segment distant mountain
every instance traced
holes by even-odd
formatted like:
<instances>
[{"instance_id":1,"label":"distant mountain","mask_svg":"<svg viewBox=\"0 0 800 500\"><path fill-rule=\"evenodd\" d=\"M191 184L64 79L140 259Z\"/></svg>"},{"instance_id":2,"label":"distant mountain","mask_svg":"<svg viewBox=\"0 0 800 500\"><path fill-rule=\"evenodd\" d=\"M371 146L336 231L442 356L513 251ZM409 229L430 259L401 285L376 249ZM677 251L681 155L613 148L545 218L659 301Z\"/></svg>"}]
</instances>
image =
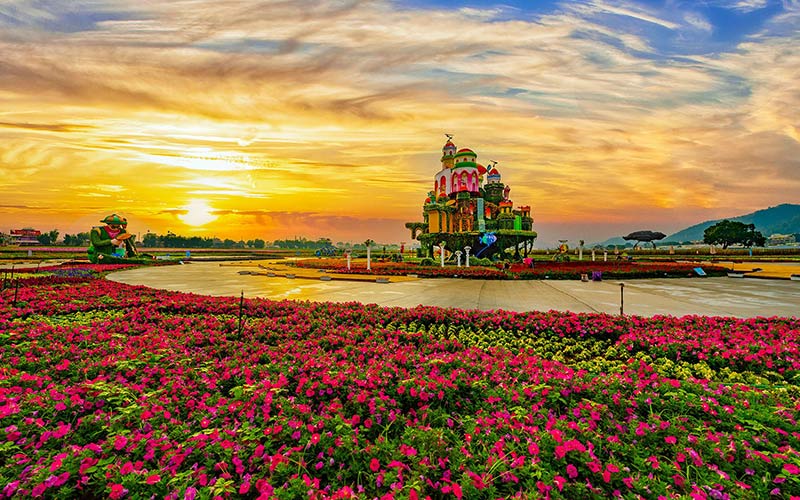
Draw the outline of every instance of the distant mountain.
<instances>
[{"instance_id":1,"label":"distant mountain","mask_svg":"<svg viewBox=\"0 0 800 500\"><path fill-rule=\"evenodd\" d=\"M610 246L623 246L629 242L625 240L621 237L613 237L603 241L586 245L590 248L596 246L601 246L605 247ZM629 243L635 243L634 241Z\"/></svg>"},{"instance_id":2,"label":"distant mountain","mask_svg":"<svg viewBox=\"0 0 800 500\"><path fill-rule=\"evenodd\" d=\"M740 216L708 221L689 227L666 237L663 241L699 241L703 239L704 230L709 227L723 220L737 221L747 224L754 224L757 230L767 237L773 234L787 234L800 233L800 205L794 204L783 204Z\"/></svg>"},{"instance_id":3,"label":"distant mountain","mask_svg":"<svg viewBox=\"0 0 800 500\"><path fill-rule=\"evenodd\" d=\"M705 229L723 220L729 220L755 224L757 230L767 237L773 234L791 234L800 233L800 205L794 204L783 204L740 216L707 221L684 229L655 242L658 245L664 242L702 241ZM636 243L631 241L625 241L620 235L600 242L590 243L586 247L601 246L623 246L627 243Z\"/></svg>"}]
</instances>

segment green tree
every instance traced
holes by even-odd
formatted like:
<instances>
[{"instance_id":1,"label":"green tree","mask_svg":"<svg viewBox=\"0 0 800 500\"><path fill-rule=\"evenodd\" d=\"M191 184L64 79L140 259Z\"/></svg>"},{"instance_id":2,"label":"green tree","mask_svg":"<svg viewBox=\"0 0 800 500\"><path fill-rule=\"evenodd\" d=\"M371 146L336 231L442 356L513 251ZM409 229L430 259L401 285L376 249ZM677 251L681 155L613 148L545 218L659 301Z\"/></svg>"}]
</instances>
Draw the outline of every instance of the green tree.
<instances>
[{"instance_id":1,"label":"green tree","mask_svg":"<svg viewBox=\"0 0 800 500\"><path fill-rule=\"evenodd\" d=\"M755 230L755 224L746 224L736 221L724 220L705 229L703 241L708 244L720 244L724 250L733 244L740 244L746 247L757 246L764 246L766 239L760 232Z\"/></svg>"},{"instance_id":2,"label":"green tree","mask_svg":"<svg viewBox=\"0 0 800 500\"><path fill-rule=\"evenodd\" d=\"M253 247L257 249L264 249L266 245L264 240L257 238L253 240Z\"/></svg>"},{"instance_id":3,"label":"green tree","mask_svg":"<svg viewBox=\"0 0 800 500\"><path fill-rule=\"evenodd\" d=\"M154 233L147 232L144 236L142 242L142 246L151 248L159 246L159 240L158 236Z\"/></svg>"},{"instance_id":4,"label":"green tree","mask_svg":"<svg viewBox=\"0 0 800 500\"><path fill-rule=\"evenodd\" d=\"M63 240L64 245L69 246L83 246L88 244L89 238L89 232L82 232L74 235L69 234L65 234Z\"/></svg>"},{"instance_id":5,"label":"green tree","mask_svg":"<svg viewBox=\"0 0 800 500\"><path fill-rule=\"evenodd\" d=\"M55 229L48 232L43 233L37 237L37 239L41 245L48 245L55 244L57 240L59 235L59 231Z\"/></svg>"}]
</instances>

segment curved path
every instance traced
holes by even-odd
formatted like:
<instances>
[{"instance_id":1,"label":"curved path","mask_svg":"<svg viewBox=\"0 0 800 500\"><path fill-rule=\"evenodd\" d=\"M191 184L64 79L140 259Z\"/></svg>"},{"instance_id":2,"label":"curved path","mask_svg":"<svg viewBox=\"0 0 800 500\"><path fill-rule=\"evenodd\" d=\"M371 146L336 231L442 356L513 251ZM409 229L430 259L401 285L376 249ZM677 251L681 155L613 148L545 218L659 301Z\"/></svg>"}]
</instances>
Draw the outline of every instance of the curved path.
<instances>
[{"instance_id":1,"label":"curved path","mask_svg":"<svg viewBox=\"0 0 800 500\"><path fill-rule=\"evenodd\" d=\"M238 296L243 292L246 297L263 297L275 300L283 299L340 302L353 301L390 306L410 307L424 305L486 310L502 309L514 311L551 310L618 314L620 310L620 281L585 282L568 280L517 281L450 279L420 279L383 283L336 280L328 281L240 273L264 270L214 262L192 262L184 265L137 268L108 275L108 280L135 285L214 296ZM624 282L624 313L648 316L663 314L680 316L690 314L748 317L759 316L800 316L800 282L783 280L717 278L631 280Z\"/></svg>"}]
</instances>

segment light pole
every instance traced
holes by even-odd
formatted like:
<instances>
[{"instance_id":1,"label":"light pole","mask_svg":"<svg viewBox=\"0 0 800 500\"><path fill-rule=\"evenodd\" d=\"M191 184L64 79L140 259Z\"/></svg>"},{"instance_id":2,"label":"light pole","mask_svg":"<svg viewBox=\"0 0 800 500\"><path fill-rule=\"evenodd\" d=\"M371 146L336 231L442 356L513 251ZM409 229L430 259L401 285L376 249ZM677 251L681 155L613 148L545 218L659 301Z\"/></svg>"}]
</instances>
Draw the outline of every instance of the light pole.
<instances>
[{"instance_id":1,"label":"light pole","mask_svg":"<svg viewBox=\"0 0 800 500\"><path fill-rule=\"evenodd\" d=\"M443 268L445 264L445 250L446 242L442 241L439 245L440 247L440 253L441 267Z\"/></svg>"},{"instance_id":2,"label":"light pole","mask_svg":"<svg viewBox=\"0 0 800 500\"><path fill-rule=\"evenodd\" d=\"M457 267L461 268L461 258L462 252L459 250L455 252L455 254L457 258Z\"/></svg>"},{"instance_id":3,"label":"light pole","mask_svg":"<svg viewBox=\"0 0 800 500\"><path fill-rule=\"evenodd\" d=\"M467 268L470 267L470 263L469 260L471 248L470 246L465 246L464 249L466 256L466 260L465 265Z\"/></svg>"}]
</instances>

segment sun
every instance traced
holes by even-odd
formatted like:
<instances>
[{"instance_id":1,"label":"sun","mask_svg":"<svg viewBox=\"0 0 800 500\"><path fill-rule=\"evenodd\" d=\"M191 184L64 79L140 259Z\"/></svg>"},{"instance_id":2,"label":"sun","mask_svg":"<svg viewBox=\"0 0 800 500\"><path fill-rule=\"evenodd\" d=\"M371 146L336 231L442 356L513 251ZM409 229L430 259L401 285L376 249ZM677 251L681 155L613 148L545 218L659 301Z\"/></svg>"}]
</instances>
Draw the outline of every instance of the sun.
<instances>
[{"instance_id":1,"label":"sun","mask_svg":"<svg viewBox=\"0 0 800 500\"><path fill-rule=\"evenodd\" d=\"M203 200L192 200L189 204L182 208L187 212L182 215L178 215L178 218L186 224L190 226L202 226L214 221L219 217L213 215L211 207Z\"/></svg>"}]
</instances>

